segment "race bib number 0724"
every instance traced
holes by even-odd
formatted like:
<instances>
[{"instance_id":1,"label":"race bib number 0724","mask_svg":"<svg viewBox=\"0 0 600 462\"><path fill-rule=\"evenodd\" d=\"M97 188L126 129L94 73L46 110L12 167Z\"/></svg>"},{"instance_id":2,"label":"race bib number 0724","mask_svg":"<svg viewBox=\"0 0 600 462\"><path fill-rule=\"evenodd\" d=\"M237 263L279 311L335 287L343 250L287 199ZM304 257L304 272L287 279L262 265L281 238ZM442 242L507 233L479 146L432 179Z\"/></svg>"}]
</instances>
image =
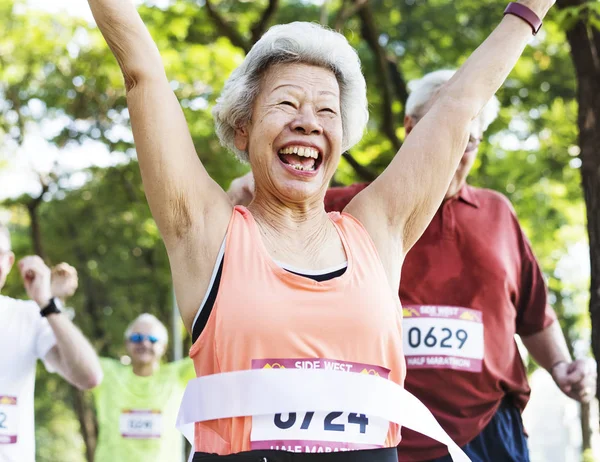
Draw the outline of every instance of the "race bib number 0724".
<instances>
[{"instance_id":1,"label":"race bib number 0724","mask_svg":"<svg viewBox=\"0 0 600 462\"><path fill-rule=\"evenodd\" d=\"M484 326L481 311L459 307L406 305L403 309L403 344L408 369L429 368L440 368L476 372L481 372L484 353Z\"/></svg>"},{"instance_id":2,"label":"race bib number 0724","mask_svg":"<svg viewBox=\"0 0 600 462\"><path fill-rule=\"evenodd\" d=\"M256 416L252 417L251 446L252 450L282 450L292 452L305 452L318 453L380 448L384 446L389 427L389 421L373 416L332 410L331 412L306 412ZM276 368L327 369L389 377L389 370L382 367L324 359L267 359L265 360L253 360L252 369Z\"/></svg>"}]
</instances>

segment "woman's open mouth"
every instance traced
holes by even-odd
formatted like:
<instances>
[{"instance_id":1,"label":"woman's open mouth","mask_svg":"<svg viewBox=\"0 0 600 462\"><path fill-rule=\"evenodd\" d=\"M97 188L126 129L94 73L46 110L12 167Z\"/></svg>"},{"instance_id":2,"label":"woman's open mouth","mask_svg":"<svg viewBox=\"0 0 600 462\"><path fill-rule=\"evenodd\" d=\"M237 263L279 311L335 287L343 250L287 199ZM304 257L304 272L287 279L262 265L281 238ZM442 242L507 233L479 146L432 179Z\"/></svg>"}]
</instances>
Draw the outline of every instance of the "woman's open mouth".
<instances>
[{"instance_id":1,"label":"woman's open mouth","mask_svg":"<svg viewBox=\"0 0 600 462\"><path fill-rule=\"evenodd\" d=\"M290 145L279 150L278 155L282 163L298 171L307 172L313 172L317 171L322 162L322 156L318 149L299 145Z\"/></svg>"}]
</instances>

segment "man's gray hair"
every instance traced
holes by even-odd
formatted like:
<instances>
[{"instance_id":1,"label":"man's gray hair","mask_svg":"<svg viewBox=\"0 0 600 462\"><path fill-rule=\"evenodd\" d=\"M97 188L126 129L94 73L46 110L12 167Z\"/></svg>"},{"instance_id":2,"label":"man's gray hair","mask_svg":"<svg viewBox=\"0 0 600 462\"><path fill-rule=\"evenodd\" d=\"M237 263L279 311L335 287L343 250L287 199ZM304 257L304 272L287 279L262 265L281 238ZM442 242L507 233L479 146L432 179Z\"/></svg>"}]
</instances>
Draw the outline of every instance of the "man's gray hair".
<instances>
[{"instance_id":1,"label":"man's gray hair","mask_svg":"<svg viewBox=\"0 0 600 462\"><path fill-rule=\"evenodd\" d=\"M341 114L343 126L343 137L342 150L349 149L361 140L369 117L367 104L366 85L358 55L343 35L316 24L304 22L295 22L285 25L277 25L270 28L252 48L240 66L234 70L226 82L222 92L212 112L215 120L216 132L223 146L235 153L243 161L248 161L248 153L237 149L234 144L235 130L242 127L251 120L253 104L260 90L261 76L271 65L285 63L301 63L315 65L331 70L336 76L340 89Z\"/></svg>"},{"instance_id":2,"label":"man's gray hair","mask_svg":"<svg viewBox=\"0 0 600 462\"><path fill-rule=\"evenodd\" d=\"M164 324L155 316L149 313L142 313L131 322L128 326L125 332L125 337L126 341L133 332L133 328L137 322L145 322L152 323L156 325L158 330L158 337L160 342L167 344L168 342L168 331Z\"/></svg>"},{"instance_id":3,"label":"man's gray hair","mask_svg":"<svg viewBox=\"0 0 600 462\"><path fill-rule=\"evenodd\" d=\"M454 70L439 70L427 74L420 79L414 80L408 83L408 88L410 92L409 96L406 102L405 114L419 119L423 116L429 102L438 92L442 86L452 78L456 71ZM500 104L497 98L493 96L480 112L479 117L481 118L483 131L485 131L493 121L497 118L500 108Z\"/></svg>"},{"instance_id":4,"label":"man's gray hair","mask_svg":"<svg viewBox=\"0 0 600 462\"><path fill-rule=\"evenodd\" d=\"M10 232L7 226L0 222L0 236L2 236L6 237L8 244L8 249L5 250L11 250L11 237Z\"/></svg>"}]
</instances>

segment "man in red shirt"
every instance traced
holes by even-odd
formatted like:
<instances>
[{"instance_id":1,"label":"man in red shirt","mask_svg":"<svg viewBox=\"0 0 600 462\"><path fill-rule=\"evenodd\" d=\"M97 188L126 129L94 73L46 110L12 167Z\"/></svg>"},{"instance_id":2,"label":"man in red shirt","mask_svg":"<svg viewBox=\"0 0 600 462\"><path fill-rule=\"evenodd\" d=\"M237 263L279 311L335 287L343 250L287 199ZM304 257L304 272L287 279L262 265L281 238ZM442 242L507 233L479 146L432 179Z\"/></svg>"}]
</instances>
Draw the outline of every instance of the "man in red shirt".
<instances>
[{"instance_id":1,"label":"man in red shirt","mask_svg":"<svg viewBox=\"0 0 600 462\"><path fill-rule=\"evenodd\" d=\"M547 302L547 293L542 273L508 199L496 192L469 186L466 182L484 132L497 115L499 103L494 98L472 124L470 140L443 202L424 234L407 255L403 265L399 292L404 314L404 347L408 370L405 386L428 407L446 431L474 462L529 462L529 456L521 416L530 394L526 373L514 338L517 333L534 359L549 372L564 394L581 401L590 399L595 388L593 371L582 361L572 361L555 314ZM411 93L406 105L405 127L407 135L426 111L439 90L453 75L453 71L436 71L411 84ZM398 453L400 462L450 461L445 447L424 436L405 429ZM346 187L329 189L325 201L326 209L340 211L368 184L359 184ZM233 181L229 195L235 203L248 203L253 191L251 175Z\"/></svg>"}]
</instances>

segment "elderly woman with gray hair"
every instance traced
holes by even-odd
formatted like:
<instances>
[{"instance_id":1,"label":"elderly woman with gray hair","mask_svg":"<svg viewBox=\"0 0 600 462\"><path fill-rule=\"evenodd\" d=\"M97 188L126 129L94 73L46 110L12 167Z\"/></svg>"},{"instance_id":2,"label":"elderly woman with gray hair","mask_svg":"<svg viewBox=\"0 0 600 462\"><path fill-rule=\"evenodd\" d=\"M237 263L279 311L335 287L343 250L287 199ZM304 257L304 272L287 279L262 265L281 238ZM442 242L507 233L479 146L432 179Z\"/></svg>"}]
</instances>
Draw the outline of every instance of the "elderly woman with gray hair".
<instances>
[{"instance_id":1,"label":"elderly woman with gray hair","mask_svg":"<svg viewBox=\"0 0 600 462\"><path fill-rule=\"evenodd\" d=\"M224 145L251 164L256 183L255 198L248 208L233 206L224 191L210 178L197 157L181 108L169 85L158 50L130 0L89 0L95 19L119 63L125 79L129 111L147 198L168 252L182 319L195 338L191 353L198 378L189 383L180 413L181 425L193 424L194 460L267 461L395 461L401 424L426 433L436 427L413 399L401 390L406 368L402 350L401 311L396 294L404 255L423 232L441 201L467 143L470 124L506 78L553 0L526 0L510 4L505 17L444 88L384 173L349 204L343 214L325 214L323 198L343 152L360 140L368 119L365 82L357 54L342 35L316 25L300 22L272 27L254 46L242 64L231 74L213 111L218 135ZM452 442L436 433L449 447L456 460L468 460Z\"/></svg>"}]
</instances>

